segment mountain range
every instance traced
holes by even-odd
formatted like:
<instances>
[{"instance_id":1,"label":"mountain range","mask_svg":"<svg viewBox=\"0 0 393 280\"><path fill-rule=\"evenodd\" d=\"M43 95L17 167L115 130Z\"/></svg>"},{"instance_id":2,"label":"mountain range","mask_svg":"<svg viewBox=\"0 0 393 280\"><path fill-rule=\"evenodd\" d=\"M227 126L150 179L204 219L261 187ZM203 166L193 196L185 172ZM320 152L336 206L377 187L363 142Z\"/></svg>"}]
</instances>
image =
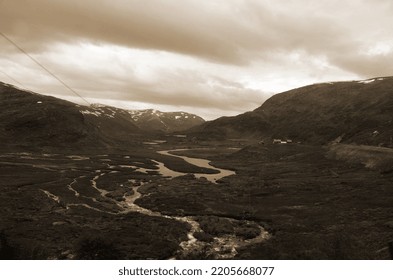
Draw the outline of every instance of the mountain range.
<instances>
[{"instance_id":1,"label":"mountain range","mask_svg":"<svg viewBox=\"0 0 393 280\"><path fill-rule=\"evenodd\" d=\"M151 109L145 110L132 110L128 111L136 125L140 128L146 130L152 130L168 132L184 131L193 127L205 123L204 119L196 115L183 112L162 112L157 110Z\"/></svg>"},{"instance_id":2,"label":"mountain range","mask_svg":"<svg viewBox=\"0 0 393 280\"><path fill-rule=\"evenodd\" d=\"M209 139L250 138L270 142L274 139L313 144L325 144L333 142L331 141L392 147L393 121L393 77L380 77L367 80L313 84L274 95L255 110L232 117L223 117L207 122L195 115L182 112L174 112L166 113L155 110L127 110L99 104L88 106L79 105L56 98L22 90L8 84L0 83L0 139L4 145L41 146L61 146L78 145L82 147L91 146L108 146L135 141L152 133L170 133L182 130L192 138Z\"/></svg>"},{"instance_id":3,"label":"mountain range","mask_svg":"<svg viewBox=\"0 0 393 280\"><path fill-rule=\"evenodd\" d=\"M182 112L162 112L155 110L127 110L99 104L93 104L89 106L78 105L64 100L23 90L8 84L0 83L0 105L2 109L0 113L0 141L5 145L19 145L27 147L64 146L71 146L91 147L116 145L120 143L129 143L147 134L156 133L166 133L189 129L192 126L203 123L203 119L195 115Z\"/></svg>"},{"instance_id":4,"label":"mountain range","mask_svg":"<svg viewBox=\"0 0 393 280\"><path fill-rule=\"evenodd\" d=\"M140 110L127 110L100 104L93 104L88 107L84 107L80 110L83 115L88 118L92 118L121 119L138 127L141 131L150 132L164 132L168 133L187 130L194 126L199 125L205 122L202 118L196 115L183 112L162 112L154 109Z\"/></svg>"}]
</instances>

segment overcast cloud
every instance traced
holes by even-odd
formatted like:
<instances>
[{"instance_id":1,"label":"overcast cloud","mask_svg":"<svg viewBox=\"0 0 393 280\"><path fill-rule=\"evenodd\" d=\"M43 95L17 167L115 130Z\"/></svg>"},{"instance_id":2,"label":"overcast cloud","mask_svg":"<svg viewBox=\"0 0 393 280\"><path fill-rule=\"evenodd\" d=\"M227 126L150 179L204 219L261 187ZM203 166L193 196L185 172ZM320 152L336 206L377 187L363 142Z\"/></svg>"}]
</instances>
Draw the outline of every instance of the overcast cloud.
<instances>
[{"instance_id":1,"label":"overcast cloud","mask_svg":"<svg viewBox=\"0 0 393 280\"><path fill-rule=\"evenodd\" d=\"M295 1L227 0L200 1L188 0L143 1L137 0L67 0L0 0L0 31L10 38L91 102L97 102L129 108L154 108L164 110L187 110L209 119L225 115L231 115L254 109L274 93L316 82L366 78L392 75L393 71L393 3L388 0L365 1L360 0L322 1L300 0ZM0 80L21 86L42 93L49 94L79 102L73 95L0 36Z\"/></svg>"}]
</instances>

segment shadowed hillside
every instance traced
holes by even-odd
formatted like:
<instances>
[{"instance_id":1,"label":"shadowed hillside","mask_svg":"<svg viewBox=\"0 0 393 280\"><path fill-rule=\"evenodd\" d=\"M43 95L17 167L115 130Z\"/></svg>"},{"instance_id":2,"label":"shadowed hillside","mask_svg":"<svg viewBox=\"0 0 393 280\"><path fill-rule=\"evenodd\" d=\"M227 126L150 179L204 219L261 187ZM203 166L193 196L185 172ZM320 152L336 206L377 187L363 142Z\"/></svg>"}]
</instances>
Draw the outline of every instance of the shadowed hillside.
<instances>
[{"instance_id":1,"label":"shadowed hillside","mask_svg":"<svg viewBox=\"0 0 393 280\"><path fill-rule=\"evenodd\" d=\"M321 144L327 143L336 139L348 143L390 146L393 127L393 77L379 78L362 81L341 82L317 84L299 88L275 95L269 99L260 107L253 111L235 117L221 118L203 125L193 130L193 133L207 137L258 137L267 139L276 138L310 143Z\"/></svg>"},{"instance_id":2,"label":"shadowed hillside","mask_svg":"<svg viewBox=\"0 0 393 280\"><path fill-rule=\"evenodd\" d=\"M133 111L97 104L86 106L79 105L60 99L22 90L8 84L0 83L0 105L2 109L0 113L0 139L3 145L31 149L39 149L47 147L70 148L116 148L127 147L136 142L141 142L141 138L150 136L154 134L184 130L204 122L204 120L198 116L182 112L163 113L155 110Z\"/></svg>"},{"instance_id":3,"label":"shadowed hillside","mask_svg":"<svg viewBox=\"0 0 393 280\"><path fill-rule=\"evenodd\" d=\"M99 115L92 115L85 112L92 111L90 107L77 105L73 103L52 97L46 96L24 91L7 84L0 84L0 105L2 109L0 113L0 138L3 145L24 147L31 149L49 147L100 147L106 146L113 141L126 141L129 136L140 132L140 130L132 123L119 116L113 117L105 114Z\"/></svg>"}]
</instances>

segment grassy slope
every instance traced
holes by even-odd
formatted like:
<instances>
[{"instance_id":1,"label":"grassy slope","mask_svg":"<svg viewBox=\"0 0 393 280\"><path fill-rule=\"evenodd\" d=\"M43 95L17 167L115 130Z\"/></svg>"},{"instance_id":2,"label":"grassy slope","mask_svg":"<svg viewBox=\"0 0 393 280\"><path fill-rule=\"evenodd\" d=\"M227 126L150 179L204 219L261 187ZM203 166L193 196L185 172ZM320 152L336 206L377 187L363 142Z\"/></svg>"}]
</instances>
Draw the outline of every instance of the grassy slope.
<instances>
[{"instance_id":1,"label":"grassy slope","mask_svg":"<svg viewBox=\"0 0 393 280\"><path fill-rule=\"evenodd\" d=\"M393 77L382 78L369 83L344 82L317 84L299 88L275 95L266 101L263 105L252 112L248 112L235 117L222 118L209 122L191 131L191 134L196 135L200 138L234 138L239 137L264 138L269 139L273 138L288 139L315 144L324 144L334 140L339 136L343 136L343 141L349 143L353 142L361 144L374 145L391 145L393 118L392 114L393 108ZM372 133L378 131L377 135Z\"/></svg>"},{"instance_id":2,"label":"grassy slope","mask_svg":"<svg viewBox=\"0 0 393 280\"><path fill-rule=\"evenodd\" d=\"M380 143L389 144L393 120L392 112L393 108L393 78L386 78L366 84L357 82L342 82L330 84L317 84L289 91L272 97L254 112L262 114L268 118L272 124L271 134L275 137L282 138L286 137L306 142L325 143L333 140L342 135L345 142L353 142L376 145ZM378 131L379 135L373 135L373 131Z\"/></svg>"}]
</instances>

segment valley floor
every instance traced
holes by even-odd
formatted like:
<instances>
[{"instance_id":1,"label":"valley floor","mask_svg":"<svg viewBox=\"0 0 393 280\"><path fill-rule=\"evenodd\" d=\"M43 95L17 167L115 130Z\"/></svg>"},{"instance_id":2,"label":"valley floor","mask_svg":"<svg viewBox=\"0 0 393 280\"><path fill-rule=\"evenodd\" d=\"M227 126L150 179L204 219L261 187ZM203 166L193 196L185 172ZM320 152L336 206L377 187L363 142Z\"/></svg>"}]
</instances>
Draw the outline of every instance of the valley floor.
<instances>
[{"instance_id":1,"label":"valley floor","mask_svg":"<svg viewBox=\"0 0 393 280\"><path fill-rule=\"evenodd\" d=\"M145 144L126 153L96 154L25 153L5 151L0 156L0 224L1 258L12 259L194 259L219 258L260 259L389 259L388 243L393 241L393 174L390 161L381 169L368 169L359 162L337 157L330 148L292 144L284 145L265 145L232 140L224 142L177 143L161 141L153 145ZM203 178L197 179L192 174L173 178L165 178L159 173L157 162L161 162L174 171L186 173L215 173L210 169L196 167L177 158L156 153L160 150L169 150L179 148L192 149L175 152L187 156L212 160L214 166L235 171L236 175L225 177L214 183Z\"/></svg>"}]
</instances>

